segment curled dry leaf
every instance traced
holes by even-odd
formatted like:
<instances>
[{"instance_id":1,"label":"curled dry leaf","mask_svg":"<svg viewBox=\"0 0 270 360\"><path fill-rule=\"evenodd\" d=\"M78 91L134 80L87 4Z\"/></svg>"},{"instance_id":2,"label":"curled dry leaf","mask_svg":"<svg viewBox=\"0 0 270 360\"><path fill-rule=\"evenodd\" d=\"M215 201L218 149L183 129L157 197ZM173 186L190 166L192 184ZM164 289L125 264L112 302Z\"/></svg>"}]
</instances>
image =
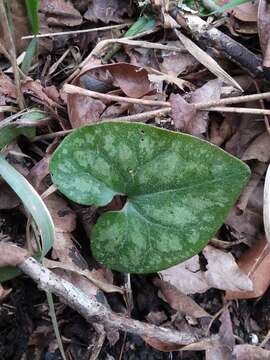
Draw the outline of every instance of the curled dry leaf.
<instances>
[{"instance_id":1,"label":"curled dry leaf","mask_svg":"<svg viewBox=\"0 0 270 360\"><path fill-rule=\"evenodd\" d=\"M258 5L258 1L254 1L256 2L247 2L238 6L234 7L234 8L229 10L228 12L229 12L236 18L241 21L246 22L255 22L257 21Z\"/></svg>"},{"instance_id":2,"label":"curled dry leaf","mask_svg":"<svg viewBox=\"0 0 270 360\"><path fill-rule=\"evenodd\" d=\"M195 318L212 317L204 309L197 304L194 300L183 293L174 286L167 282L156 278L153 283L160 289L164 299L168 302L171 307L181 313Z\"/></svg>"},{"instance_id":3,"label":"curled dry leaf","mask_svg":"<svg viewBox=\"0 0 270 360\"><path fill-rule=\"evenodd\" d=\"M40 80L34 80L28 77L28 78L23 81L22 84L22 90L25 94L29 94L32 95L40 100L44 106L51 108L55 108L59 106L58 105L53 99L49 98L47 94L45 93L44 89L41 84Z\"/></svg>"},{"instance_id":4,"label":"curled dry leaf","mask_svg":"<svg viewBox=\"0 0 270 360\"><path fill-rule=\"evenodd\" d=\"M0 105L5 105L7 101L9 101L13 99L16 99L16 88L13 82L10 78L10 77L5 74L2 71L0 74Z\"/></svg>"},{"instance_id":5,"label":"curled dry leaf","mask_svg":"<svg viewBox=\"0 0 270 360\"><path fill-rule=\"evenodd\" d=\"M268 133L264 132L255 138L247 148L242 156L242 160L246 161L255 159L265 163L269 161L270 157L270 137Z\"/></svg>"},{"instance_id":6,"label":"curled dry leaf","mask_svg":"<svg viewBox=\"0 0 270 360\"><path fill-rule=\"evenodd\" d=\"M88 20L96 22L100 20L105 23L114 22L119 23L124 22L123 16L132 16L132 11L131 2L124 0L95 0L90 3L88 9L84 15L84 17Z\"/></svg>"},{"instance_id":7,"label":"curled dry leaf","mask_svg":"<svg viewBox=\"0 0 270 360\"><path fill-rule=\"evenodd\" d=\"M177 94L172 94L170 97L172 116L174 123L175 128L192 134L197 133L196 122L197 111L196 110L194 106L194 105L187 103L181 95Z\"/></svg>"},{"instance_id":8,"label":"curled dry leaf","mask_svg":"<svg viewBox=\"0 0 270 360\"><path fill-rule=\"evenodd\" d=\"M15 267L23 263L26 258L27 258L28 254L26 250L15 245L1 242L0 245L0 267L12 266Z\"/></svg>"},{"instance_id":9,"label":"curled dry leaf","mask_svg":"<svg viewBox=\"0 0 270 360\"><path fill-rule=\"evenodd\" d=\"M270 358L270 351L257 346L255 346L247 344L242 344L240 345L236 345L233 350L233 359L238 360L269 360Z\"/></svg>"},{"instance_id":10,"label":"curled dry leaf","mask_svg":"<svg viewBox=\"0 0 270 360\"><path fill-rule=\"evenodd\" d=\"M177 41L170 41L165 44L169 46L176 46L181 49L181 52L171 51L162 50L161 53L162 61L159 65L162 72L169 75L178 76L183 73L188 73L198 67L199 63L185 48L184 46Z\"/></svg>"},{"instance_id":11,"label":"curled dry leaf","mask_svg":"<svg viewBox=\"0 0 270 360\"><path fill-rule=\"evenodd\" d=\"M270 250L266 240L264 239L259 239L255 245L243 253L238 261L238 265L240 269L248 275L253 284L253 291L226 291L226 299L230 300L235 299L246 299L255 298L263 295L267 289L270 283Z\"/></svg>"},{"instance_id":12,"label":"curled dry leaf","mask_svg":"<svg viewBox=\"0 0 270 360\"><path fill-rule=\"evenodd\" d=\"M226 308L222 313L222 314L219 319L221 321L221 325L219 329L220 344L218 346L214 346L209 349L206 350L206 360L231 360L232 358L232 353L235 342L235 340L233 332L232 323L229 310Z\"/></svg>"},{"instance_id":13,"label":"curled dry leaf","mask_svg":"<svg viewBox=\"0 0 270 360\"><path fill-rule=\"evenodd\" d=\"M139 98L151 92L153 88L148 78L148 73L146 69L126 63L116 63L118 64L100 65L90 65L86 64L77 77L72 82L73 85L80 86L89 90L100 92L106 92L113 89L120 88L124 94L130 97L137 97ZM68 94L67 100L69 117L72 127L75 128L84 125L93 123L98 121L105 110L106 106L103 101L75 94Z\"/></svg>"},{"instance_id":14,"label":"curled dry leaf","mask_svg":"<svg viewBox=\"0 0 270 360\"><path fill-rule=\"evenodd\" d=\"M258 14L258 18L257 20L259 37L261 48L264 55L265 56L266 56L267 48L269 48L270 32L270 6L268 1L266 0L259 0ZM264 65L266 66L270 66L270 61Z\"/></svg>"},{"instance_id":15,"label":"curled dry leaf","mask_svg":"<svg viewBox=\"0 0 270 360\"><path fill-rule=\"evenodd\" d=\"M170 97L170 101L172 109L172 117L176 128L191 134L195 136L200 136L206 132L208 123L208 111L197 111L192 103L206 102L212 100L216 100L220 99L222 82L218 79L216 79L207 82L207 83L193 92L191 96L191 103L187 103L178 93L177 95L173 94Z\"/></svg>"},{"instance_id":16,"label":"curled dry leaf","mask_svg":"<svg viewBox=\"0 0 270 360\"><path fill-rule=\"evenodd\" d=\"M79 26L82 22L82 17L78 10L75 9L73 5L70 1L60 0L40 0L40 12L46 15L46 20L48 25L65 26Z\"/></svg>"},{"instance_id":17,"label":"curled dry leaf","mask_svg":"<svg viewBox=\"0 0 270 360\"><path fill-rule=\"evenodd\" d=\"M234 257L229 253L224 252L211 246L206 246L203 253L208 263L206 266L207 270L204 275L207 280L208 284L212 287L227 290L231 289L248 290L252 290L252 283L246 274L240 270L235 261Z\"/></svg>"},{"instance_id":18,"label":"curled dry leaf","mask_svg":"<svg viewBox=\"0 0 270 360\"><path fill-rule=\"evenodd\" d=\"M207 271L201 271L200 267L199 258L197 255L190 259L180 264L166 270L160 272L163 279L171 284L185 294L202 293L213 287L223 290L231 289L238 290L252 290L252 283L248 276L244 272L240 270L231 254L222 251L211 246L206 246L203 251L203 254L208 262L207 266Z\"/></svg>"}]
</instances>

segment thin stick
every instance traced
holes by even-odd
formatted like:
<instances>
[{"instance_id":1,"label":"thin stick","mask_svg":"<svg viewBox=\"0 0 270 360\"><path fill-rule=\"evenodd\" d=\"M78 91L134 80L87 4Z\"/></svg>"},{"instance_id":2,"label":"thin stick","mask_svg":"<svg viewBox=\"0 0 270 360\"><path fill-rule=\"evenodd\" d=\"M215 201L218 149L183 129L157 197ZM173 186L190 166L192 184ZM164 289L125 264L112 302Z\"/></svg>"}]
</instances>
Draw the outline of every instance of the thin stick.
<instances>
[{"instance_id":1,"label":"thin stick","mask_svg":"<svg viewBox=\"0 0 270 360\"><path fill-rule=\"evenodd\" d=\"M264 109L252 108L234 107L223 107L219 106L217 107L212 107L205 109L208 111L215 111L226 112L243 114L247 114L266 115L270 115L270 110ZM202 110L204 109L200 109L198 110Z\"/></svg>"},{"instance_id":2,"label":"thin stick","mask_svg":"<svg viewBox=\"0 0 270 360\"><path fill-rule=\"evenodd\" d=\"M56 137L61 137L66 135L70 133L76 129L68 129L70 130L65 130L52 133L45 134L34 137L32 140L29 140L33 142L37 141L49 139L54 139Z\"/></svg>"},{"instance_id":3,"label":"thin stick","mask_svg":"<svg viewBox=\"0 0 270 360\"><path fill-rule=\"evenodd\" d=\"M29 35L21 37L21 39L31 39L35 37L38 38L50 37L66 35L72 35L86 33L100 31L104 31L114 29L121 29L126 27L130 25L132 23L125 23L123 24L107 26L96 28L79 30L60 32L49 33L34 35Z\"/></svg>"},{"instance_id":4,"label":"thin stick","mask_svg":"<svg viewBox=\"0 0 270 360\"><path fill-rule=\"evenodd\" d=\"M68 94L75 94L85 96L89 96L94 98L99 99L110 101L124 102L128 103L135 104L150 106L170 106L170 103L163 101L148 100L121 96L106 94L82 88L81 87L69 84L65 84L62 89Z\"/></svg>"},{"instance_id":5,"label":"thin stick","mask_svg":"<svg viewBox=\"0 0 270 360\"><path fill-rule=\"evenodd\" d=\"M218 100L209 101L207 102L195 103L194 105L196 109L206 109L210 107L227 105L245 102L254 101L262 99L269 99L270 97L270 92L266 92L264 93L256 94L239 96L226 98Z\"/></svg>"},{"instance_id":6,"label":"thin stick","mask_svg":"<svg viewBox=\"0 0 270 360\"><path fill-rule=\"evenodd\" d=\"M0 113L3 112L15 112L15 114L18 110L18 109L12 106L8 106L2 105L0 107Z\"/></svg>"},{"instance_id":7,"label":"thin stick","mask_svg":"<svg viewBox=\"0 0 270 360\"><path fill-rule=\"evenodd\" d=\"M183 345L187 345L202 340L210 346L214 346L219 344L219 336L207 337L203 339L199 339L197 335L194 335L189 332L179 331L167 328L157 326L129 318L123 317L113 312L101 303L99 303L93 298L89 297L79 289L69 282L56 275L38 262L34 258L30 257L22 262L19 266L21 270L35 281L42 290L51 292L64 299L66 303L84 317L90 323L94 320L102 323L106 326L135 334L140 336L144 336L157 339L164 342L168 342Z\"/></svg>"},{"instance_id":8,"label":"thin stick","mask_svg":"<svg viewBox=\"0 0 270 360\"><path fill-rule=\"evenodd\" d=\"M140 104L150 106L162 106L169 107L171 106L170 102L163 101L149 100L140 99L113 95L101 93L89 90L73 85L69 84L65 84L63 88L64 91L69 94L77 94L105 100L125 102L135 104ZM262 99L266 99L270 98L270 92L266 92L264 93L231 97L223 99L197 103L193 103L194 107L199 110L206 109L210 111L211 110L207 108L211 108L225 105L241 103L242 102L254 101ZM243 113L254 113L258 114L258 112L251 112L254 110L260 110L258 109L251 109L250 112L246 112L243 109ZM263 112L260 114L267 114L267 112ZM227 111L225 110L219 110L222 111Z\"/></svg>"}]
</instances>

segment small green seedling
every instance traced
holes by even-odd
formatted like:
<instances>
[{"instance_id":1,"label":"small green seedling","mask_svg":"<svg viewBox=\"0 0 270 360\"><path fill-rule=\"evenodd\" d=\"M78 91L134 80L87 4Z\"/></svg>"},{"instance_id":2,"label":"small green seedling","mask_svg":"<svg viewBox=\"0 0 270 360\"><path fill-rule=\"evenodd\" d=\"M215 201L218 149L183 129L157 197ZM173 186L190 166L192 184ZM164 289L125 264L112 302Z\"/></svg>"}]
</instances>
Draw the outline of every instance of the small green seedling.
<instances>
[{"instance_id":1,"label":"small green seedling","mask_svg":"<svg viewBox=\"0 0 270 360\"><path fill-rule=\"evenodd\" d=\"M215 146L186 134L168 131L152 126L136 123L113 122L97 124L80 128L76 130L64 140L54 153L50 165L53 181L62 193L75 202L86 205L105 206L117 195L123 195L127 197L126 203L120 211L109 211L100 216L91 234L91 246L93 254L98 261L115 270L133 273L147 273L159 271L175 265L198 253L214 235L223 223L227 215L249 178L250 170L244 163Z\"/></svg>"}]
</instances>

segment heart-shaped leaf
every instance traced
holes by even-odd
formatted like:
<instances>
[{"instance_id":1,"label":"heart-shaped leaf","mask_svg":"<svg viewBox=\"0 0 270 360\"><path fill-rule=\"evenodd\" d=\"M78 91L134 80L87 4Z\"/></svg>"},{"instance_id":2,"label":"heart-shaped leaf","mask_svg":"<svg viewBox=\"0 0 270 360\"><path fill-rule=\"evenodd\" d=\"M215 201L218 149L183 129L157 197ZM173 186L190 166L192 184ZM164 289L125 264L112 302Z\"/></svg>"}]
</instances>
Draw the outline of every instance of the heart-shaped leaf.
<instances>
[{"instance_id":1,"label":"heart-shaped leaf","mask_svg":"<svg viewBox=\"0 0 270 360\"><path fill-rule=\"evenodd\" d=\"M230 208L236 200L249 177L249 168L242 162L215 146L189 135L169 131L143 124L114 122L116 123L102 123L80 128L66 138L54 153L50 165L53 181L62 193L72 200L81 204L103 206L109 203L115 195L127 195L127 202L121 211L106 212L99 219L92 232L91 245L93 253L97 260L113 269L126 272L143 273L159 271L181 262L199 252L217 231L222 224Z\"/></svg>"}]
</instances>

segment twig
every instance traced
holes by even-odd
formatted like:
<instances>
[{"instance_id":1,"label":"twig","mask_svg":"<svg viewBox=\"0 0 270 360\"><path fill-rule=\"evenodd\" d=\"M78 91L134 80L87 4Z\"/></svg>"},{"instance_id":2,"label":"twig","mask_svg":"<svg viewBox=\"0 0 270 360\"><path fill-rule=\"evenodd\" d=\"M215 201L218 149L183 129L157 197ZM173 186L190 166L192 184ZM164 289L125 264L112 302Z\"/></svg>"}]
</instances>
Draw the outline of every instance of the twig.
<instances>
[{"instance_id":1,"label":"twig","mask_svg":"<svg viewBox=\"0 0 270 360\"><path fill-rule=\"evenodd\" d=\"M266 113L264 116L264 121L266 129L266 130L270 136L270 128L269 119ZM256 88L257 93L260 93L260 89L257 81L255 80L254 79L254 84ZM263 99L259 99L260 104L262 109L265 109L265 105Z\"/></svg>"},{"instance_id":2,"label":"twig","mask_svg":"<svg viewBox=\"0 0 270 360\"><path fill-rule=\"evenodd\" d=\"M0 25L2 29L4 36L5 44L6 42L5 47L8 46L8 49L6 49L5 56L7 56L9 61L10 61L13 68L14 77L16 89L17 97L18 104L21 110L24 108L24 100L23 95L21 90L20 77L19 69L17 63L16 55L16 51L14 43L11 32L9 26L8 19L6 13L4 2L3 0L0 0ZM3 47L3 43L1 47L2 49Z\"/></svg>"},{"instance_id":3,"label":"twig","mask_svg":"<svg viewBox=\"0 0 270 360\"><path fill-rule=\"evenodd\" d=\"M206 102L196 103L194 104L195 108L200 109L206 109L210 107L213 107L227 105L252 101L256 101L262 99L269 99L270 97L270 92L266 92L264 93L257 94L238 96L225 98L223 99L215 100Z\"/></svg>"},{"instance_id":4,"label":"twig","mask_svg":"<svg viewBox=\"0 0 270 360\"><path fill-rule=\"evenodd\" d=\"M144 32L139 33L133 36L123 38L115 39L107 39L100 41L85 59L80 63L79 67L81 68L86 65L93 55L98 56L101 51L102 50L107 46L108 46L117 41L121 39L128 40L140 38L147 35L157 32L160 29L157 27L153 28L155 29L151 29Z\"/></svg>"},{"instance_id":5,"label":"twig","mask_svg":"<svg viewBox=\"0 0 270 360\"><path fill-rule=\"evenodd\" d=\"M50 37L66 35L75 35L85 33L100 31L103 31L115 29L121 29L126 27L130 25L132 23L125 23L123 24L107 26L96 28L89 29L77 30L61 32L48 33L35 35L29 35L21 37L21 39L31 39L35 37L39 38Z\"/></svg>"},{"instance_id":6,"label":"twig","mask_svg":"<svg viewBox=\"0 0 270 360\"><path fill-rule=\"evenodd\" d=\"M206 109L208 110L206 111L213 111L226 112L243 114L247 114L266 115L270 115L270 110L253 108L234 107L211 107Z\"/></svg>"},{"instance_id":7,"label":"twig","mask_svg":"<svg viewBox=\"0 0 270 360\"><path fill-rule=\"evenodd\" d=\"M21 270L35 281L42 290L51 292L58 296L62 297L68 305L79 313L89 322L95 321L103 323L107 327L113 328L132 333L143 337L144 336L152 338L155 338L160 341L183 345L187 345L202 340L193 334L182 331L178 331L171 329L157 326L128 318L123 317L111 311L104 305L89 297L79 289L69 282L59 277L43 266L32 257L28 257L18 266ZM208 343L212 346L219 344L219 336L214 336L212 337L203 338L204 343Z\"/></svg>"},{"instance_id":8,"label":"twig","mask_svg":"<svg viewBox=\"0 0 270 360\"><path fill-rule=\"evenodd\" d=\"M174 6L170 13L174 19L196 39L200 47L207 48L212 47L220 52L220 54L233 62L250 74L253 78L267 76L267 74L264 74L261 57L253 53L241 44L219 30L215 28L210 28L208 24L203 19L196 15L182 12Z\"/></svg>"},{"instance_id":9,"label":"twig","mask_svg":"<svg viewBox=\"0 0 270 360\"><path fill-rule=\"evenodd\" d=\"M89 96L95 98L112 101L119 101L128 103L145 105L150 106L160 106L171 107L170 102L162 101L148 100L126 97L107 94L96 92L73 85L69 84L65 84L63 88L64 91L69 94L76 94L85 96ZM239 96L226 98L222 99L209 101L207 102L193 103L196 109L200 110L205 109L209 110L214 107L245 102L254 101L262 99L270 99L270 92L266 92L264 93L256 94Z\"/></svg>"},{"instance_id":10,"label":"twig","mask_svg":"<svg viewBox=\"0 0 270 360\"><path fill-rule=\"evenodd\" d=\"M76 94L85 96L89 96L94 98L99 99L110 101L117 101L135 104L150 106L170 106L170 103L163 101L148 100L135 98L118 96L116 95L112 95L94 91L82 88L81 87L69 84L65 84L63 87L64 92L68 94Z\"/></svg>"}]
</instances>

